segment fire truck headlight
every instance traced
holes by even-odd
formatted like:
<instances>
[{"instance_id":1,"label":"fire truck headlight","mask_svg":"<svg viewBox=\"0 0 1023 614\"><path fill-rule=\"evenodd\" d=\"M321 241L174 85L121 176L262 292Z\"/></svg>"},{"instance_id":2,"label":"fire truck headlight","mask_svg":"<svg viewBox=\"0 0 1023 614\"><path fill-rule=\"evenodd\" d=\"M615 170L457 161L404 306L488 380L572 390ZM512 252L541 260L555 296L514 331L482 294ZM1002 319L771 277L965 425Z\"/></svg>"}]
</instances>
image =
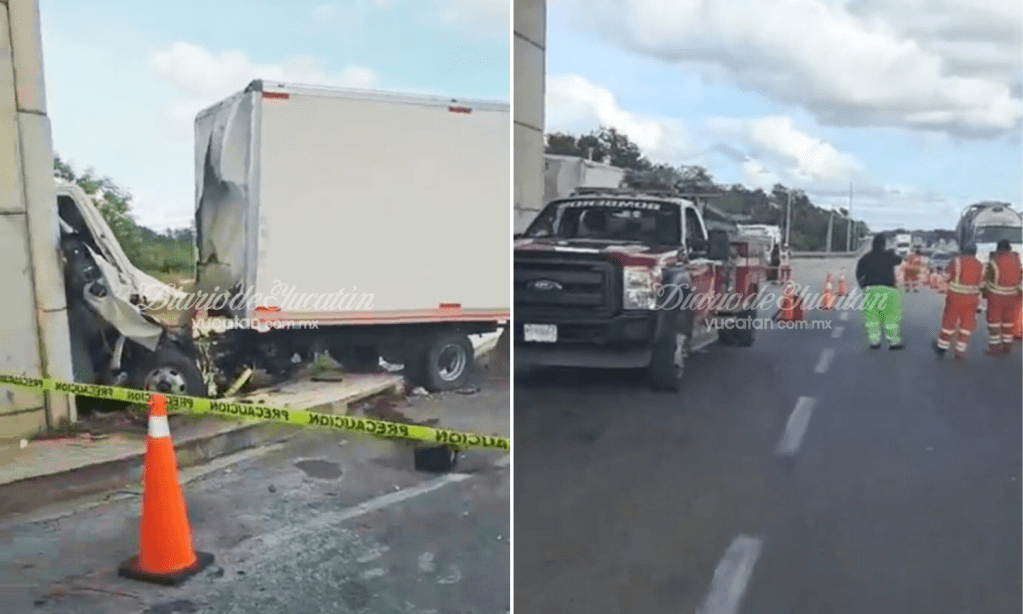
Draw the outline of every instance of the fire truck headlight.
<instances>
[{"instance_id":1,"label":"fire truck headlight","mask_svg":"<svg viewBox=\"0 0 1023 614\"><path fill-rule=\"evenodd\" d=\"M655 281L653 273L649 268L626 266L623 270L623 308L627 310L650 310L655 306L656 295L654 285Z\"/></svg>"}]
</instances>

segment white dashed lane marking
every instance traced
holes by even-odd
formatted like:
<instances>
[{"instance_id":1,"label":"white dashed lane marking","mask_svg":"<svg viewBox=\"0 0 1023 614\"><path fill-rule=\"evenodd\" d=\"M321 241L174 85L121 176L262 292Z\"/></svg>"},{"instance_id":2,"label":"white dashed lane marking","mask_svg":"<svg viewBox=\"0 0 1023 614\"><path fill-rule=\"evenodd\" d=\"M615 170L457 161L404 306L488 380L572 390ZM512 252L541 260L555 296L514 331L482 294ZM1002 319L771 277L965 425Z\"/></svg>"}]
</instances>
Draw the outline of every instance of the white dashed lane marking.
<instances>
[{"instance_id":1,"label":"white dashed lane marking","mask_svg":"<svg viewBox=\"0 0 1023 614\"><path fill-rule=\"evenodd\" d=\"M756 562L762 552L762 541L755 537L740 535L733 540L716 569L707 596L696 614L738 614L740 605L744 596Z\"/></svg>"},{"instance_id":2,"label":"white dashed lane marking","mask_svg":"<svg viewBox=\"0 0 1023 614\"><path fill-rule=\"evenodd\" d=\"M832 331L831 337L835 339L840 338L846 327L840 326L836 326Z\"/></svg>"},{"instance_id":3,"label":"white dashed lane marking","mask_svg":"<svg viewBox=\"0 0 1023 614\"><path fill-rule=\"evenodd\" d=\"M831 348L823 348L820 357L815 369L815 372L819 374L823 374L827 372L835 355L835 350Z\"/></svg>"},{"instance_id":4,"label":"white dashed lane marking","mask_svg":"<svg viewBox=\"0 0 1023 614\"><path fill-rule=\"evenodd\" d=\"M839 316L841 321L848 321L850 317L848 312L847 311L843 311Z\"/></svg>"},{"instance_id":5,"label":"white dashed lane marking","mask_svg":"<svg viewBox=\"0 0 1023 614\"><path fill-rule=\"evenodd\" d=\"M776 455L786 457L794 456L798 450L808 427L816 399L808 397L800 397L788 420L785 430L776 449Z\"/></svg>"}]
</instances>

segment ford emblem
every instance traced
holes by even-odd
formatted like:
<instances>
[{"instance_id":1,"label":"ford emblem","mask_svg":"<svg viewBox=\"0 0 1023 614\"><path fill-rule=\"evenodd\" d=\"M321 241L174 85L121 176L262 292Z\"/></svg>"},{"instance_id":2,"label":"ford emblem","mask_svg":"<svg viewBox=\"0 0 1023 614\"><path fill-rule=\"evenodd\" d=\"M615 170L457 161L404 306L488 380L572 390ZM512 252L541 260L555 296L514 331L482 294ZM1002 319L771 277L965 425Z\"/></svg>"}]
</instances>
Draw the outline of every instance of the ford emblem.
<instances>
[{"instance_id":1,"label":"ford emblem","mask_svg":"<svg viewBox=\"0 0 1023 614\"><path fill-rule=\"evenodd\" d=\"M534 280L528 284L528 287L533 290L542 291L558 291L563 290L563 286L559 283L551 280Z\"/></svg>"}]
</instances>

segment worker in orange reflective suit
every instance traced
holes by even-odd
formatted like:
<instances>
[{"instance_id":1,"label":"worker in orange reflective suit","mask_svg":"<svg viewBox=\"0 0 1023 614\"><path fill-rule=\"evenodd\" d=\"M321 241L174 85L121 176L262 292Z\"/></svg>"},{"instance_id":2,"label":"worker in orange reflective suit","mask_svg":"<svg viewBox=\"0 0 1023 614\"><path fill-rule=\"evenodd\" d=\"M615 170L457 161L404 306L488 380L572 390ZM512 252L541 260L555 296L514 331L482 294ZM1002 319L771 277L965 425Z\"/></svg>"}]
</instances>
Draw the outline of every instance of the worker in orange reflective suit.
<instances>
[{"instance_id":1,"label":"worker in orange reflective suit","mask_svg":"<svg viewBox=\"0 0 1023 614\"><path fill-rule=\"evenodd\" d=\"M971 334L975 328L977 308L984 279L983 265L976 257L976 245L966 245L961 251L949 264L946 270L948 287L940 333L933 345L939 356L944 355L951 345L953 337L958 333L955 350L955 357L961 361L965 358Z\"/></svg>"},{"instance_id":2,"label":"worker in orange reflective suit","mask_svg":"<svg viewBox=\"0 0 1023 614\"><path fill-rule=\"evenodd\" d=\"M1012 251L1009 241L1002 240L997 243L994 257L989 260L985 276L985 298L987 299L988 345L987 354L995 356L1001 356L1011 353L1014 323L1023 303L1023 267L1018 253Z\"/></svg>"},{"instance_id":3,"label":"worker in orange reflective suit","mask_svg":"<svg viewBox=\"0 0 1023 614\"><path fill-rule=\"evenodd\" d=\"M917 292L919 291L919 276L923 266L923 262L919 248L908 256L905 262L903 270L907 293L911 290Z\"/></svg>"}]
</instances>

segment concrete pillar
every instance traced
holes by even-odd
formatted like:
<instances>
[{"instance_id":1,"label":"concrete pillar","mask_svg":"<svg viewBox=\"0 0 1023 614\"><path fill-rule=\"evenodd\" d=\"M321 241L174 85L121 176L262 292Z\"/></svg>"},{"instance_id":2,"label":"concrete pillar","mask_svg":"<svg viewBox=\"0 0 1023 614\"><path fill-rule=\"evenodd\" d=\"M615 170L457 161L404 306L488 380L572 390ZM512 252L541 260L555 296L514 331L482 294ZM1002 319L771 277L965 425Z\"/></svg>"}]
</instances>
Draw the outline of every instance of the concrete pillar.
<instances>
[{"instance_id":1,"label":"concrete pillar","mask_svg":"<svg viewBox=\"0 0 1023 614\"><path fill-rule=\"evenodd\" d=\"M70 341L62 268L59 252L59 235L54 188L52 145L49 120L46 115L38 0L0 0L0 185L0 285L6 292L5 316L0 321L0 373L72 380ZM19 437L76 420L74 400L63 394L45 394L0 388L0 439Z\"/></svg>"},{"instance_id":2,"label":"concrete pillar","mask_svg":"<svg viewBox=\"0 0 1023 614\"><path fill-rule=\"evenodd\" d=\"M516 233L524 230L537 214L544 204L544 125L545 85L546 0L515 0L514 5L514 205L515 212L514 229Z\"/></svg>"}]
</instances>

